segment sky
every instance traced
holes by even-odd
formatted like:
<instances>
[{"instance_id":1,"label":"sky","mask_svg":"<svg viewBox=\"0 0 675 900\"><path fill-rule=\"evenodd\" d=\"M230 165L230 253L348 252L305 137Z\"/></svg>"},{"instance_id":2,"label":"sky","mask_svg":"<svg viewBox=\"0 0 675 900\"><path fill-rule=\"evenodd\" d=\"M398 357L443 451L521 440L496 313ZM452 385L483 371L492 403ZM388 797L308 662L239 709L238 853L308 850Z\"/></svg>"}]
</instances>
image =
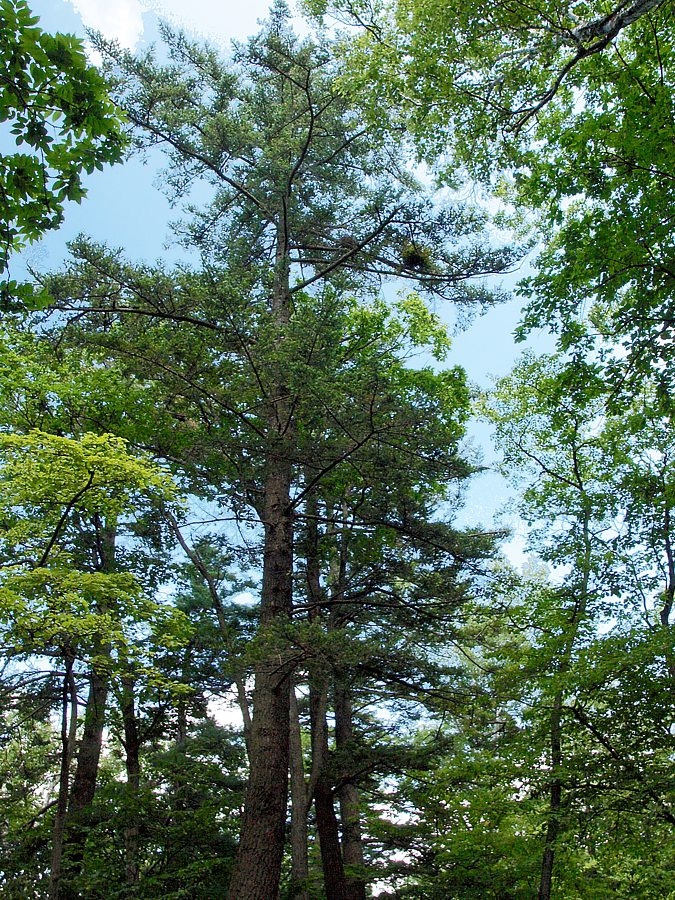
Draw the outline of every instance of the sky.
<instances>
[{"instance_id":1,"label":"sky","mask_svg":"<svg viewBox=\"0 0 675 900\"><path fill-rule=\"evenodd\" d=\"M114 247L123 247L133 260L151 262L160 257L167 258L168 223L180 217L179 210L172 210L157 184L159 171L156 165L146 165L137 157L95 174L85 181L89 193L81 205L71 204L67 207L64 225L28 250L24 258L37 269L52 269L66 257L66 243L82 232ZM258 30L258 21L266 16L269 5L267 0L127 0L29 0L30 7L40 18L40 27L49 32L62 31L86 38L86 29L97 30L131 50L140 50L159 39L158 27L159 17L227 49L232 39L242 40ZM21 275L18 267L13 274Z\"/></svg>"},{"instance_id":2,"label":"sky","mask_svg":"<svg viewBox=\"0 0 675 900\"><path fill-rule=\"evenodd\" d=\"M63 227L29 249L11 274L20 277L23 261L41 270L58 268L67 255L66 243L81 233L123 250L132 260L152 262L161 257L170 260L175 252L167 245L168 223L179 217L179 210L172 210L157 185L157 167L133 158L121 165L96 173L87 180L88 194L81 205L69 205ZM28 0L43 30L69 32L86 38L85 28L97 30L130 50L138 50L158 39L158 16L226 49L232 39L243 40L258 30L258 22L266 16L270 0ZM491 377L506 374L522 348L514 346L512 334L519 318L519 304L515 299L478 318L470 328L454 337L450 363L464 365L471 381L485 387L489 385ZM478 479L468 499L465 521L490 527L494 514L511 495L503 480L489 472ZM478 424L472 427L471 439L488 463L492 458L489 428ZM522 561L522 537L517 536L508 551L514 562ZM509 277L503 284L508 288L513 288L522 272Z\"/></svg>"},{"instance_id":3,"label":"sky","mask_svg":"<svg viewBox=\"0 0 675 900\"><path fill-rule=\"evenodd\" d=\"M256 30L257 20L265 16L269 3L265 0L32 0L31 7L41 18L46 31L53 28L81 33L83 27L100 31L129 49L134 49L148 36L147 29L153 30L153 21L158 13L162 18L185 27L216 42L226 42L233 38L244 38Z\"/></svg>"}]
</instances>

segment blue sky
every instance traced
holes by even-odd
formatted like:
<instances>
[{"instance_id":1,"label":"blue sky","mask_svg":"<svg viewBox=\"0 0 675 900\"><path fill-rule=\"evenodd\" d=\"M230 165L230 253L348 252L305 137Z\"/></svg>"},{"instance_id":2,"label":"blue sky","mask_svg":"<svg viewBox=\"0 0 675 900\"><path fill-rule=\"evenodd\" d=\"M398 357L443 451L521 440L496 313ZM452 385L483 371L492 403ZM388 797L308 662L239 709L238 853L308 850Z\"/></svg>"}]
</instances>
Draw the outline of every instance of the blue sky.
<instances>
[{"instance_id":1,"label":"blue sky","mask_svg":"<svg viewBox=\"0 0 675 900\"><path fill-rule=\"evenodd\" d=\"M179 216L179 209L172 210L157 184L158 171L154 160L145 165L136 157L121 165L93 175L88 181L88 195L80 206L73 204L67 209L64 226L27 251L23 257L37 269L56 269L66 255L66 242L82 232L113 247L120 247L134 261L151 261L174 253L166 244L169 235L168 222ZM44 30L71 32L85 37L85 28L97 29L132 50L157 39L157 15L226 47L231 39L243 39L257 30L257 23L267 12L268 0L105 0L29 0L30 7L39 16ZM491 376L503 375L509 370L521 348L515 346L511 335L519 317L519 303L513 300L476 319L471 327L455 336L449 363L464 365L471 381L487 387ZM478 479L470 494L466 520L489 526L494 513L509 495L503 480L492 472ZM472 430L472 442L483 451L486 461L492 457L487 426L476 425ZM513 288L522 272L502 280L505 287ZM13 267L13 276L20 276L21 263Z\"/></svg>"},{"instance_id":2,"label":"blue sky","mask_svg":"<svg viewBox=\"0 0 675 900\"><path fill-rule=\"evenodd\" d=\"M66 242L82 232L116 247L123 247L132 259L150 261L165 255L169 221L178 216L178 210L171 210L167 201L157 186L157 168L136 158L92 176L87 181L88 195L81 205L72 204L67 208L64 226L27 251L26 259L37 268L54 268L64 258ZM157 14L151 11L151 6L159 10L159 4L144 0L29 0L29 5L40 18L43 30L69 32L85 37L85 27L100 31L131 49L137 49L157 39ZM162 17L195 30L212 40L228 44L232 38L243 38L257 30L257 20L266 14L267 0L248 0L238 3L227 0L167 0L163 4Z\"/></svg>"}]
</instances>

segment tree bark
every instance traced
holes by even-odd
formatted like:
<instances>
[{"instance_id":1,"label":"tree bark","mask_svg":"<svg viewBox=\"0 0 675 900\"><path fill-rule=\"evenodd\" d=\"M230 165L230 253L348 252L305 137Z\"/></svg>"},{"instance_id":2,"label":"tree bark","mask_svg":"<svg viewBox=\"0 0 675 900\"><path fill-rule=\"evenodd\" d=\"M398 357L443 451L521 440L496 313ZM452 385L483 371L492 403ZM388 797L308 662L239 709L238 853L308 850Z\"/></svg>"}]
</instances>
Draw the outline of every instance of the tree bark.
<instances>
[{"instance_id":1,"label":"tree bark","mask_svg":"<svg viewBox=\"0 0 675 900\"><path fill-rule=\"evenodd\" d=\"M315 788L314 798L317 829L319 838L325 893L327 900L347 900L347 889L340 844L337 818L335 812L333 794L330 784L324 775L320 775Z\"/></svg>"},{"instance_id":2,"label":"tree bark","mask_svg":"<svg viewBox=\"0 0 675 900\"><path fill-rule=\"evenodd\" d=\"M325 679L319 687L310 685L310 708L311 714L313 769L315 776L313 794L324 881L324 887L327 900L347 900L347 887L340 844L338 824L334 806L334 794L327 770L329 761L328 731L326 717L326 703L327 683Z\"/></svg>"},{"instance_id":3,"label":"tree bark","mask_svg":"<svg viewBox=\"0 0 675 900\"><path fill-rule=\"evenodd\" d=\"M85 857L85 844L88 827L87 815L94 800L102 746L109 682L108 676L93 669L90 676L90 686L86 704L83 730L78 749L76 770L70 789L63 843L68 848L67 863L60 885L60 896L66 900L79 896L70 887L71 879L75 878L81 873Z\"/></svg>"},{"instance_id":4,"label":"tree bark","mask_svg":"<svg viewBox=\"0 0 675 900\"><path fill-rule=\"evenodd\" d=\"M84 859L84 843L86 839L86 815L94 799L101 755L106 711L110 684L109 675L105 668L111 657L111 646L98 638L96 642L98 656L107 662L102 667L93 664L89 679L89 691L86 704L83 730L78 749L75 774L66 799L67 807L59 828L62 832L60 839L63 848L58 852L62 855L64 846L68 846L68 865L65 873L59 860L59 878L58 893L62 898L76 897L69 887L70 879L77 877L81 872ZM93 566L96 571L110 573L115 572L116 522L103 522L97 514L94 518L95 540L93 544ZM75 697L75 727L72 746L70 747L71 759L74 754L77 719L77 701ZM98 612L105 612L106 608L100 608Z\"/></svg>"},{"instance_id":5,"label":"tree bark","mask_svg":"<svg viewBox=\"0 0 675 900\"><path fill-rule=\"evenodd\" d=\"M290 771L291 793L291 854L292 858L291 881L291 897L295 900L310 900L308 885L309 870L308 861L307 796L307 787L305 779L298 705L295 688L291 686L290 701Z\"/></svg>"},{"instance_id":6,"label":"tree bark","mask_svg":"<svg viewBox=\"0 0 675 900\"><path fill-rule=\"evenodd\" d=\"M122 688L120 704L123 722L125 758L127 781L128 818L124 833L125 845L125 879L130 893L135 894L139 880L138 843L139 837L139 811L138 807L140 788L140 747L141 743L137 717L135 711L134 680L125 676L122 680Z\"/></svg>"},{"instance_id":7,"label":"tree bark","mask_svg":"<svg viewBox=\"0 0 675 900\"><path fill-rule=\"evenodd\" d=\"M94 798L102 746L105 717L109 690L109 675L106 670L111 658L111 648L109 643L97 640L97 653L105 662L103 668L93 665L89 680L90 686L86 707L83 731L78 750L76 773L73 780L69 805L69 813L76 817L92 804ZM95 520L96 530L96 559L95 568L102 573L114 573L116 565L115 555L116 535L116 524L104 523L97 516ZM97 610L102 613L107 611L105 607Z\"/></svg>"},{"instance_id":8,"label":"tree bark","mask_svg":"<svg viewBox=\"0 0 675 900\"><path fill-rule=\"evenodd\" d=\"M90 676L90 686L86 706L83 731L79 746L76 769L70 795L69 814L76 818L93 802L95 791L103 740L104 725L109 686L108 676L94 669Z\"/></svg>"},{"instance_id":9,"label":"tree bark","mask_svg":"<svg viewBox=\"0 0 675 900\"><path fill-rule=\"evenodd\" d=\"M549 811L538 896L538 900L550 900L554 861L555 844L560 828L560 814L562 802L562 785L558 773L562 764L561 724L563 697L559 691L555 696L550 725L550 741L552 778L549 788Z\"/></svg>"},{"instance_id":10,"label":"tree bark","mask_svg":"<svg viewBox=\"0 0 675 900\"><path fill-rule=\"evenodd\" d=\"M250 771L241 826L240 846L230 888L230 900L273 900L277 897L283 853L288 784L290 703L290 670L282 649L267 654L267 658L256 665L250 740ZM293 522L290 498L291 466L287 459L270 459L265 485L264 523L265 536L260 626L262 633L273 639L271 626L290 617L292 600Z\"/></svg>"},{"instance_id":11,"label":"tree bark","mask_svg":"<svg viewBox=\"0 0 675 900\"><path fill-rule=\"evenodd\" d=\"M59 900L60 888L65 829L67 816L70 778L70 768L73 756L77 732L77 690L73 675L74 655L68 651L65 655L65 670L62 693L61 744L62 743L57 804L52 836L52 850L49 887L49 900Z\"/></svg>"},{"instance_id":12,"label":"tree bark","mask_svg":"<svg viewBox=\"0 0 675 900\"><path fill-rule=\"evenodd\" d=\"M278 894L285 837L289 760L291 667L281 642L279 649L267 651L266 658L256 665L249 756L250 769L241 824L240 843L229 891L230 900L275 900ZM264 546L260 617L260 634L272 641L283 641L276 626L288 621L292 615L294 518L291 491L293 470L291 458L294 437L293 408L286 383L286 368L282 362L273 377L266 406L268 438L262 508ZM279 333L279 346L283 347L291 310L290 300L287 214L290 197L288 192L282 199L277 221L274 282L271 300L271 314Z\"/></svg>"},{"instance_id":13,"label":"tree bark","mask_svg":"<svg viewBox=\"0 0 675 900\"><path fill-rule=\"evenodd\" d=\"M338 791L342 829L342 855L346 873L347 900L366 900L366 879L358 873L364 871L364 855L361 828L359 792L357 786L352 781L346 781ZM343 681L336 684L335 697L336 746L338 750L348 752L353 739L353 710L349 687Z\"/></svg>"}]
</instances>

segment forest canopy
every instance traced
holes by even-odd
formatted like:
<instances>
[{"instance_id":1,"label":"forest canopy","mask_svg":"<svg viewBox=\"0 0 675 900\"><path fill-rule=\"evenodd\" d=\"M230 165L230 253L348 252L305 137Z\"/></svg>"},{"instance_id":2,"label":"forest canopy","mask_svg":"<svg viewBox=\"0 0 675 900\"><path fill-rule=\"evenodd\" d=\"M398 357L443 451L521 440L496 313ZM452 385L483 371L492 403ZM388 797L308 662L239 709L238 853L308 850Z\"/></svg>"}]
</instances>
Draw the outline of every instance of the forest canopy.
<instances>
[{"instance_id":1,"label":"forest canopy","mask_svg":"<svg viewBox=\"0 0 675 900\"><path fill-rule=\"evenodd\" d=\"M673 2L493 4L427 0L305 0L303 25L277 0L254 36L223 49L164 23L158 43L133 51L92 32L87 40L44 31L24 0L0 0L2 157L0 163L1 272L23 245L58 227L102 167L144 156L148 176L180 211L166 254L150 263L119 233L113 246L85 233L69 243L65 261L5 282L0 342L0 877L6 897L363 900L367 897L520 900L675 899L674 681L675 511L673 412ZM479 388L456 359L466 321L490 315L513 297L523 300L516 339L530 343L508 373ZM474 497L487 467L507 482L526 554L515 558L504 524L482 522ZM475 450L488 425L495 449Z\"/></svg>"}]
</instances>

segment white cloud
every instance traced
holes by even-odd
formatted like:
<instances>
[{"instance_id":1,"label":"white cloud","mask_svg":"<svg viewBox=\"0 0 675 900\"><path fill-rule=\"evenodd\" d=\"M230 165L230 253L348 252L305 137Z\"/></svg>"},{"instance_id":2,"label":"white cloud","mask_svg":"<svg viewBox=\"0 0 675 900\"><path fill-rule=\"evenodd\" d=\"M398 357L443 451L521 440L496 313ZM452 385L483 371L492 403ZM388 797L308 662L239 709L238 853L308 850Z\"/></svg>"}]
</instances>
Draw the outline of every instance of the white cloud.
<instances>
[{"instance_id":1,"label":"white cloud","mask_svg":"<svg viewBox=\"0 0 675 900\"><path fill-rule=\"evenodd\" d=\"M68 0L79 14L85 26L99 31L107 38L117 40L123 47L134 49L144 33L143 12L150 12L215 43L228 43L232 38L242 40L258 31L258 22L267 16L273 0ZM294 25L300 33L306 32L306 24L296 17Z\"/></svg>"},{"instance_id":2,"label":"white cloud","mask_svg":"<svg viewBox=\"0 0 675 900\"><path fill-rule=\"evenodd\" d=\"M71 4L79 14L84 25L89 28L99 31L107 38L118 41L125 48L133 49L138 42L143 32L143 21L142 14L146 5L138 0L70 0Z\"/></svg>"},{"instance_id":3,"label":"white cloud","mask_svg":"<svg viewBox=\"0 0 675 900\"><path fill-rule=\"evenodd\" d=\"M215 42L228 42L233 38L241 40L258 31L257 21L266 17L272 0L152 0L151 7L159 16Z\"/></svg>"}]
</instances>

